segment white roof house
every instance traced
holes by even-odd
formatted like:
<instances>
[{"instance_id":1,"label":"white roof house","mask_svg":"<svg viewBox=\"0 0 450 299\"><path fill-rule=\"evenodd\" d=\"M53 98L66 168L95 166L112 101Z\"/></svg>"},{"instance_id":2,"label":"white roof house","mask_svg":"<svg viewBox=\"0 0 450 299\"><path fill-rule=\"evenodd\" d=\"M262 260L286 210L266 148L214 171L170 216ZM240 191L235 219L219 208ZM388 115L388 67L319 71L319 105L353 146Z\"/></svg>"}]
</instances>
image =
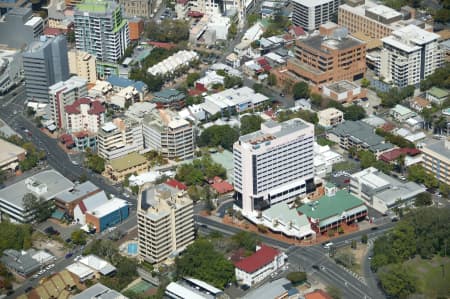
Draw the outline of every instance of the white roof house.
<instances>
[{"instance_id":1,"label":"white roof house","mask_svg":"<svg viewBox=\"0 0 450 299\"><path fill-rule=\"evenodd\" d=\"M85 265L79 262L76 262L66 267L67 270L79 278L80 282L84 282L85 281L93 278L94 276L94 272L92 269Z\"/></svg>"},{"instance_id":2,"label":"white roof house","mask_svg":"<svg viewBox=\"0 0 450 299\"><path fill-rule=\"evenodd\" d=\"M239 112L244 111L250 108L257 106L262 103L270 99L264 95L259 93L255 93L254 90L245 86L240 88L234 89L228 89L218 93L206 96L203 105L203 109L209 114L213 115L225 109L235 108Z\"/></svg>"},{"instance_id":3,"label":"white roof house","mask_svg":"<svg viewBox=\"0 0 450 299\"><path fill-rule=\"evenodd\" d=\"M79 260L79 264L80 263L98 272L103 275L108 275L116 271L116 268L113 266L108 262L94 255L88 255Z\"/></svg>"},{"instance_id":4,"label":"white roof house","mask_svg":"<svg viewBox=\"0 0 450 299\"><path fill-rule=\"evenodd\" d=\"M147 72L153 75L164 75L170 73L172 73L179 68L184 65L188 65L192 61L199 58L198 54L194 51L190 51L182 50L169 57L155 65L149 68L148 68Z\"/></svg>"},{"instance_id":5,"label":"white roof house","mask_svg":"<svg viewBox=\"0 0 450 299\"><path fill-rule=\"evenodd\" d=\"M85 213L88 211L92 211L104 204L108 202L108 198L105 192L101 190L101 192L96 193L84 199L80 202L77 205L74 210L74 218L78 223L82 225L86 224L86 222Z\"/></svg>"}]
</instances>

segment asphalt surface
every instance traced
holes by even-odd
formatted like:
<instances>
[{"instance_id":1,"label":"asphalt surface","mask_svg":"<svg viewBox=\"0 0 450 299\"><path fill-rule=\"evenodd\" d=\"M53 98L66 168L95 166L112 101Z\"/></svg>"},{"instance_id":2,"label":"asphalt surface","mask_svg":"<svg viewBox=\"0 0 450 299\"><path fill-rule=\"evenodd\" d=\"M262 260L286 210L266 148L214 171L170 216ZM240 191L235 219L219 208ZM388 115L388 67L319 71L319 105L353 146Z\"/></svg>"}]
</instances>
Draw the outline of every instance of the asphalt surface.
<instances>
[{"instance_id":1,"label":"asphalt surface","mask_svg":"<svg viewBox=\"0 0 450 299\"><path fill-rule=\"evenodd\" d=\"M377 285L376 277L370 270L370 266L368 260L364 265L366 277L364 283L338 265L328 257L328 251L324 249L321 245L317 245L306 247L302 247L294 246L288 243L267 237L263 235L258 235L262 242L285 251L292 269L299 268L317 277L326 284L338 287L343 293L343 298L356 299L380 299L385 297ZM387 222L378 225L376 229L369 229L364 231L360 231L333 239L332 241L336 247L346 246L353 240L361 240L362 235L367 234L369 239L373 239L385 233L393 227L396 223ZM241 229L227 225L203 216L195 215L196 222L202 231L217 231L227 235L232 235L241 231ZM315 269L316 265L319 270Z\"/></svg>"}]
</instances>

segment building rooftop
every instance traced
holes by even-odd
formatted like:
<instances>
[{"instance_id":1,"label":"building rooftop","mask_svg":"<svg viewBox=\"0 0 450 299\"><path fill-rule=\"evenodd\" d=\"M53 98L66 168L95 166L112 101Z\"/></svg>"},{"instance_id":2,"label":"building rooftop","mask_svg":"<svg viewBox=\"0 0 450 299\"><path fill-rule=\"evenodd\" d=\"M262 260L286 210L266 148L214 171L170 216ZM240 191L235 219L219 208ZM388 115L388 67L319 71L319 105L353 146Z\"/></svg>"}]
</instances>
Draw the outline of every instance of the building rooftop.
<instances>
[{"instance_id":1,"label":"building rooftop","mask_svg":"<svg viewBox=\"0 0 450 299\"><path fill-rule=\"evenodd\" d=\"M102 204L96 207L92 210L86 211L90 214L95 215L95 217L100 218L110 214L124 207L128 206L128 204L125 200L117 198L113 198Z\"/></svg>"},{"instance_id":2,"label":"building rooftop","mask_svg":"<svg viewBox=\"0 0 450 299\"><path fill-rule=\"evenodd\" d=\"M143 156L135 152L129 154L119 158L110 160L109 163L114 170L119 172L124 170L130 168L147 163L147 159Z\"/></svg>"},{"instance_id":3,"label":"building rooftop","mask_svg":"<svg viewBox=\"0 0 450 299\"><path fill-rule=\"evenodd\" d=\"M108 262L96 256L91 254L80 259L79 262L80 263L85 265L92 269L93 269L103 275L108 275L116 271L116 268Z\"/></svg>"},{"instance_id":4,"label":"building rooftop","mask_svg":"<svg viewBox=\"0 0 450 299\"><path fill-rule=\"evenodd\" d=\"M155 109L149 113L144 116L144 122L147 126L151 127L157 131L161 133L165 131L169 128L174 130L185 127L190 127L190 123L181 117L180 118L179 114L169 109Z\"/></svg>"},{"instance_id":5,"label":"building rooftop","mask_svg":"<svg viewBox=\"0 0 450 299\"><path fill-rule=\"evenodd\" d=\"M252 273L262 268L268 264L273 262L276 256L277 256L281 253L276 249L271 247L263 244L261 244L259 249L254 253L252 255L245 258L239 261L235 262L235 267L248 273Z\"/></svg>"},{"instance_id":6,"label":"building rooftop","mask_svg":"<svg viewBox=\"0 0 450 299\"><path fill-rule=\"evenodd\" d=\"M54 170L44 170L30 177L8 186L0 190L0 200L8 202L8 204L12 205L22 210L24 209L23 204L23 198L27 193L31 193L39 197L42 197L49 200L64 192L66 192L72 189L74 185L73 183L58 172Z\"/></svg>"},{"instance_id":7,"label":"building rooftop","mask_svg":"<svg viewBox=\"0 0 450 299\"><path fill-rule=\"evenodd\" d=\"M403 115L407 115L413 113L415 114L415 112L408 108L402 105L398 104L393 108L391 110L394 112L403 116Z\"/></svg>"},{"instance_id":8,"label":"building rooftop","mask_svg":"<svg viewBox=\"0 0 450 299\"><path fill-rule=\"evenodd\" d=\"M83 278L94 274L94 271L90 268L83 264L79 262L74 262L76 263L71 264L65 268L69 271L69 272L79 277L79 278Z\"/></svg>"},{"instance_id":9,"label":"building rooftop","mask_svg":"<svg viewBox=\"0 0 450 299\"><path fill-rule=\"evenodd\" d=\"M82 12L93 13L102 14L111 13L116 9L118 5L115 1L101 0L85 0L80 3L81 4L76 5L75 12Z\"/></svg>"},{"instance_id":10,"label":"building rooftop","mask_svg":"<svg viewBox=\"0 0 450 299\"><path fill-rule=\"evenodd\" d=\"M326 87L334 92L339 94L344 92L351 91L355 89L361 87L356 84L352 82L345 80L341 80L343 81L334 82L330 84L326 85Z\"/></svg>"},{"instance_id":11,"label":"building rooftop","mask_svg":"<svg viewBox=\"0 0 450 299\"><path fill-rule=\"evenodd\" d=\"M26 150L21 147L15 145L3 139L0 139L0 166L2 166L8 163L13 160L16 160L17 156L24 154L26 154Z\"/></svg>"},{"instance_id":12,"label":"building rooftop","mask_svg":"<svg viewBox=\"0 0 450 299\"><path fill-rule=\"evenodd\" d=\"M346 121L329 130L330 133L340 136L346 136L353 139L354 142L359 142L364 144L368 146L370 150L375 151L383 149L387 149L395 147L393 145L384 141L384 138L374 133L374 128L364 122L360 121Z\"/></svg>"},{"instance_id":13,"label":"building rooftop","mask_svg":"<svg viewBox=\"0 0 450 299\"><path fill-rule=\"evenodd\" d=\"M427 91L427 93L437 98L444 98L448 96L449 94L449 92L443 89L441 89L437 87L432 87L431 89Z\"/></svg>"},{"instance_id":14,"label":"building rooftop","mask_svg":"<svg viewBox=\"0 0 450 299\"><path fill-rule=\"evenodd\" d=\"M299 41L299 44L303 44L310 48L311 48L326 54L330 54L330 51L335 50L343 50L355 47L365 43L359 40L347 35L348 36L336 38L332 36L313 36Z\"/></svg>"},{"instance_id":15,"label":"building rooftop","mask_svg":"<svg viewBox=\"0 0 450 299\"><path fill-rule=\"evenodd\" d=\"M247 299L252 299L273 298L286 298L284 297L288 292L289 290L293 288L292 284L285 278L281 278L273 281L270 281L255 289L251 291L242 298Z\"/></svg>"},{"instance_id":16,"label":"building rooftop","mask_svg":"<svg viewBox=\"0 0 450 299\"><path fill-rule=\"evenodd\" d=\"M96 283L96 284L92 286L78 294L72 297L72 299L90 299L94 298L99 299L114 299L121 298L126 299L128 298L124 296L120 293L105 286L100 283Z\"/></svg>"},{"instance_id":17,"label":"building rooftop","mask_svg":"<svg viewBox=\"0 0 450 299\"><path fill-rule=\"evenodd\" d=\"M314 219L318 219L321 221L331 217L339 216L347 211L364 205L363 201L351 194L345 190L340 190L336 192L334 196L322 196L319 200L300 206L297 210L302 213L309 217Z\"/></svg>"},{"instance_id":18,"label":"building rooftop","mask_svg":"<svg viewBox=\"0 0 450 299\"><path fill-rule=\"evenodd\" d=\"M309 7L313 7L317 6L330 2L330 0L294 0L295 3L298 3L304 6Z\"/></svg>"},{"instance_id":19,"label":"building rooftop","mask_svg":"<svg viewBox=\"0 0 450 299\"><path fill-rule=\"evenodd\" d=\"M19 273L22 273L26 275L30 274L35 271L39 269L40 265L39 261L33 258L33 253L32 249L27 252L19 251L12 249L7 249L3 251L3 255L0 260L4 265L13 270Z\"/></svg>"},{"instance_id":20,"label":"building rooftop","mask_svg":"<svg viewBox=\"0 0 450 299\"><path fill-rule=\"evenodd\" d=\"M289 205L285 203L278 203L280 204L272 205L270 208L263 211L263 217L266 217L270 219L277 220L284 223L286 226L290 223L300 229L305 226L309 226L309 222L306 216L301 214L294 208L289 208Z\"/></svg>"},{"instance_id":21,"label":"building rooftop","mask_svg":"<svg viewBox=\"0 0 450 299\"><path fill-rule=\"evenodd\" d=\"M192 200L186 196L185 192L181 190L166 184L160 184L142 191L141 198L141 205L139 208L146 213L146 216L156 221L167 215L171 209L179 209L193 204Z\"/></svg>"},{"instance_id":22,"label":"building rooftop","mask_svg":"<svg viewBox=\"0 0 450 299\"><path fill-rule=\"evenodd\" d=\"M240 142L247 143L254 145L257 145L261 143L266 143L277 138L283 137L300 130L308 128L312 125L304 121L299 118L294 118L280 123L275 121L270 120L265 122L261 124L261 130L245 135L241 136L239 139Z\"/></svg>"},{"instance_id":23,"label":"building rooftop","mask_svg":"<svg viewBox=\"0 0 450 299\"><path fill-rule=\"evenodd\" d=\"M305 294L304 297L306 299L332 299L332 297L327 293L322 290L319 289L309 293Z\"/></svg>"},{"instance_id":24,"label":"building rooftop","mask_svg":"<svg viewBox=\"0 0 450 299\"><path fill-rule=\"evenodd\" d=\"M68 203L72 202L87 195L91 193L100 191L100 189L90 181L86 181L78 185L75 185L73 189L62 193L57 196L58 200Z\"/></svg>"},{"instance_id":25,"label":"building rooftop","mask_svg":"<svg viewBox=\"0 0 450 299\"><path fill-rule=\"evenodd\" d=\"M147 86L144 82L140 81L136 81L126 78L121 77L114 75L112 75L108 77L106 81L110 83L113 86L117 86L123 88L125 88L131 86L135 88L140 92L143 92L147 90Z\"/></svg>"},{"instance_id":26,"label":"building rooftop","mask_svg":"<svg viewBox=\"0 0 450 299\"><path fill-rule=\"evenodd\" d=\"M387 19L391 19L399 17L402 17L402 14L394 9L391 8L384 5L379 5L369 8L365 9L369 12L376 15L381 16Z\"/></svg>"},{"instance_id":27,"label":"building rooftop","mask_svg":"<svg viewBox=\"0 0 450 299\"><path fill-rule=\"evenodd\" d=\"M408 53L420 50L420 46L430 43L439 39L439 35L429 32L414 25L409 25L393 31L391 35L382 39L383 43L386 43L392 46Z\"/></svg>"},{"instance_id":28,"label":"building rooftop","mask_svg":"<svg viewBox=\"0 0 450 299\"><path fill-rule=\"evenodd\" d=\"M443 140L427 145L424 149L424 151L430 151L435 153L439 155L448 160L450 159L450 141Z\"/></svg>"}]
</instances>

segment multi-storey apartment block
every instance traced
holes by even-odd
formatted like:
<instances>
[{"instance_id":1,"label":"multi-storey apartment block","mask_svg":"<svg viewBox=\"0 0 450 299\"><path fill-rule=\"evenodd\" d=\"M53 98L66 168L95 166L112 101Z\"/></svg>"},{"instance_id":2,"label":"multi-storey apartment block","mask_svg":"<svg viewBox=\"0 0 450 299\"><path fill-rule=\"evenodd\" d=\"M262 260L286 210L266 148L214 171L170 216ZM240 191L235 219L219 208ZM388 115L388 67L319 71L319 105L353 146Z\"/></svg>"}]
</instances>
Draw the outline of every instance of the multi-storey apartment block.
<instances>
[{"instance_id":1,"label":"multi-storey apartment block","mask_svg":"<svg viewBox=\"0 0 450 299\"><path fill-rule=\"evenodd\" d=\"M422 80L432 74L435 70L441 66L442 62L442 52L439 48L438 43L439 35L422 29L414 25L410 25L394 31L391 35L382 39L383 43L383 49L380 54L380 65L379 74L386 82L390 82L399 87L404 87L410 85L417 85Z\"/></svg>"},{"instance_id":2,"label":"multi-storey apartment block","mask_svg":"<svg viewBox=\"0 0 450 299\"><path fill-rule=\"evenodd\" d=\"M80 132L97 133L100 127L105 121L105 108L100 101L94 100L87 98L80 98L72 104L65 107L65 120L66 128L67 132L71 133L76 132Z\"/></svg>"},{"instance_id":3,"label":"multi-storey apartment block","mask_svg":"<svg viewBox=\"0 0 450 299\"><path fill-rule=\"evenodd\" d=\"M187 121L181 118L174 111L159 109L161 110L155 110L145 116L143 122L144 144L145 148L159 151L165 158L172 159L187 159L193 157L194 149L194 132L191 124Z\"/></svg>"},{"instance_id":4,"label":"multi-storey apartment block","mask_svg":"<svg viewBox=\"0 0 450 299\"><path fill-rule=\"evenodd\" d=\"M125 52L129 44L129 38L128 25L127 21L123 18L121 6L114 1L108 0L85 0L80 4L76 5L74 16L75 22L75 31L76 49L84 51L94 55L98 61L108 63L117 63Z\"/></svg>"},{"instance_id":5,"label":"multi-storey apartment block","mask_svg":"<svg viewBox=\"0 0 450 299\"><path fill-rule=\"evenodd\" d=\"M48 88L48 93L51 115L57 127L61 129L66 129L65 106L73 104L78 98L86 97L88 93L87 88L87 82L85 79L75 76L65 81L61 81L53 85Z\"/></svg>"},{"instance_id":6,"label":"multi-storey apartment block","mask_svg":"<svg viewBox=\"0 0 450 299\"><path fill-rule=\"evenodd\" d=\"M340 0L293 0L293 13L292 20L295 25L303 27L305 30L312 31L320 27L320 25L332 20L333 16L337 13L339 6L341 2Z\"/></svg>"},{"instance_id":7,"label":"multi-storey apartment block","mask_svg":"<svg viewBox=\"0 0 450 299\"><path fill-rule=\"evenodd\" d=\"M111 122L105 123L98 132L97 141L98 151L98 155L103 158L109 160L121 157L129 153L143 151L143 138L142 125L137 121L130 119L124 119L116 118Z\"/></svg>"},{"instance_id":8,"label":"multi-storey apartment block","mask_svg":"<svg viewBox=\"0 0 450 299\"><path fill-rule=\"evenodd\" d=\"M95 84L97 79L95 56L86 52L76 50L72 50L68 52L69 67L70 73L74 74L82 78L87 79L88 83Z\"/></svg>"},{"instance_id":9,"label":"multi-storey apartment block","mask_svg":"<svg viewBox=\"0 0 450 299\"><path fill-rule=\"evenodd\" d=\"M450 186L450 140L448 137L446 140L437 142L432 144L428 145L422 149L423 156L423 160L422 165L425 169L433 175L440 181Z\"/></svg>"},{"instance_id":10,"label":"multi-storey apartment block","mask_svg":"<svg viewBox=\"0 0 450 299\"><path fill-rule=\"evenodd\" d=\"M179 253L194 241L194 229L193 206L192 200L188 198L185 192L169 186L165 184L161 184L148 189L144 189L138 196L138 235L139 257L152 263L158 263L163 261L169 257L172 253Z\"/></svg>"},{"instance_id":11,"label":"multi-storey apartment block","mask_svg":"<svg viewBox=\"0 0 450 299\"><path fill-rule=\"evenodd\" d=\"M314 126L299 119L293 119L280 123L269 121L262 123L260 131L245 135L240 137L233 147L234 167L234 183L236 202L236 206L242 209L244 215L251 214L256 210L261 210L279 202L288 201L314 190L314 185L313 181L314 175L313 150L314 138Z\"/></svg>"}]
</instances>

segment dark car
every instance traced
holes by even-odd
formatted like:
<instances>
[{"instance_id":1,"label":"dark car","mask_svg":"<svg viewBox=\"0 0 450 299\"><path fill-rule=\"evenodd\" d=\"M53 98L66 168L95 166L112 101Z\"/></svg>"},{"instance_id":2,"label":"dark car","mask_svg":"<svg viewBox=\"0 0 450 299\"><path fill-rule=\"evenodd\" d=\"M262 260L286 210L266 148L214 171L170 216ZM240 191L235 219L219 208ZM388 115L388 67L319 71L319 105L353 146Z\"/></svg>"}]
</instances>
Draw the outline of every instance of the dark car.
<instances>
[{"instance_id":1,"label":"dark car","mask_svg":"<svg viewBox=\"0 0 450 299\"><path fill-rule=\"evenodd\" d=\"M316 270L320 270L319 266L317 265L313 265L312 268Z\"/></svg>"},{"instance_id":2,"label":"dark car","mask_svg":"<svg viewBox=\"0 0 450 299\"><path fill-rule=\"evenodd\" d=\"M65 240L66 243L70 243L73 241L69 238Z\"/></svg>"},{"instance_id":3,"label":"dark car","mask_svg":"<svg viewBox=\"0 0 450 299\"><path fill-rule=\"evenodd\" d=\"M377 230L379 228L376 226L372 227L371 226L371 230Z\"/></svg>"},{"instance_id":4,"label":"dark car","mask_svg":"<svg viewBox=\"0 0 450 299\"><path fill-rule=\"evenodd\" d=\"M25 290L26 293L30 292L33 288L32 286L28 286Z\"/></svg>"},{"instance_id":5,"label":"dark car","mask_svg":"<svg viewBox=\"0 0 450 299\"><path fill-rule=\"evenodd\" d=\"M72 257L73 255L73 253L69 253L65 255L65 258L68 259Z\"/></svg>"},{"instance_id":6,"label":"dark car","mask_svg":"<svg viewBox=\"0 0 450 299\"><path fill-rule=\"evenodd\" d=\"M360 99L364 102L368 101L368 98L366 97L364 97Z\"/></svg>"},{"instance_id":7,"label":"dark car","mask_svg":"<svg viewBox=\"0 0 450 299\"><path fill-rule=\"evenodd\" d=\"M241 286L241 289L245 291L249 289L251 287L249 285L245 284Z\"/></svg>"}]
</instances>

